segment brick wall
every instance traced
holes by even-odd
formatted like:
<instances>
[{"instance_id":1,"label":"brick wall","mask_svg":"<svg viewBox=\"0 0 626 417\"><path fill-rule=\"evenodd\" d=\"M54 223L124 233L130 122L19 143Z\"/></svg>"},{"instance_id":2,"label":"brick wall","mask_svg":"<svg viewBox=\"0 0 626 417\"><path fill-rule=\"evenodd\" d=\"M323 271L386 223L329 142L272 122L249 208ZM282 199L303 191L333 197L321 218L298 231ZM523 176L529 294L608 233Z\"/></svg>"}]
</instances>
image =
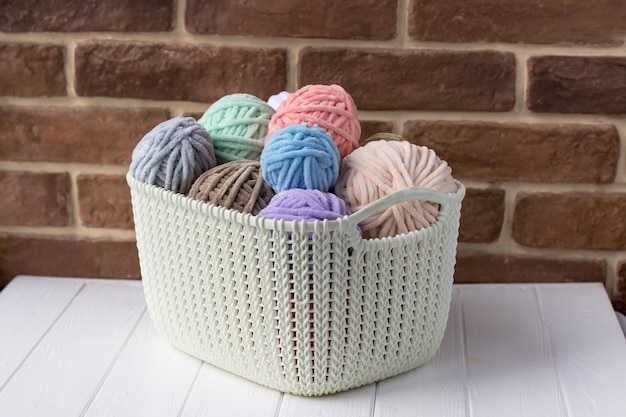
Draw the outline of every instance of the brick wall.
<instances>
[{"instance_id":1,"label":"brick wall","mask_svg":"<svg viewBox=\"0 0 626 417\"><path fill-rule=\"evenodd\" d=\"M215 100L229 93L247 92L265 99L279 91L313 83L339 83L355 97L365 137L377 131L393 131L413 142L431 147L453 167L454 175L469 187L463 209L456 277L457 282L603 281L619 309L626 308L626 8L621 0L597 0L593 2L458 0L373 0L333 1L154 0L86 2L34 0L19 2L0 2L0 251L0 284L19 273L139 278L128 189L124 179L132 149L143 134L160 121L179 115L199 115Z\"/></svg>"}]
</instances>

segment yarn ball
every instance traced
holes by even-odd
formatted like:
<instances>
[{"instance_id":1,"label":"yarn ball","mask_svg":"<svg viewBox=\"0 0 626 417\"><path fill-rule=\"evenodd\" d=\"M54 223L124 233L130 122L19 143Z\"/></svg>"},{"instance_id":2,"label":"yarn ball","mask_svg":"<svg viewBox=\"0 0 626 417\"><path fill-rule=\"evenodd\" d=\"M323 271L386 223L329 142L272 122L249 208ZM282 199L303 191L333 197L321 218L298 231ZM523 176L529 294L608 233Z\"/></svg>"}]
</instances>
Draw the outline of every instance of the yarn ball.
<instances>
[{"instance_id":1,"label":"yarn ball","mask_svg":"<svg viewBox=\"0 0 626 417\"><path fill-rule=\"evenodd\" d=\"M267 103L275 110L277 110L281 103L288 97L289 97L290 93L286 91L283 91L279 93L274 95L273 95L268 99Z\"/></svg>"},{"instance_id":2,"label":"yarn ball","mask_svg":"<svg viewBox=\"0 0 626 417\"><path fill-rule=\"evenodd\" d=\"M264 101L250 94L231 94L221 98L210 106L198 121L209 133L212 138L218 165L231 161L245 159L258 160L260 156L268 130L269 120L276 111Z\"/></svg>"},{"instance_id":3,"label":"yarn ball","mask_svg":"<svg viewBox=\"0 0 626 417\"><path fill-rule=\"evenodd\" d=\"M333 220L351 214L345 202L334 194L311 189L290 189L278 193L273 197L268 206L259 212L259 216L275 219L282 219L287 221L296 220L304 220L308 221L321 220Z\"/></svg>"},{"instance_id":4,"label":"yarn ball","mask_svg":"<svg viewBox=\"0 0 626 417\"><path fill-rule=\"evenodd\" d=\"M340 161L339 151L326 131L316 126L310 127L305 123L296 125L290 125L276 131L270 138L262 152L260 160L265 181L277 192L294 188L315 189L326 192L330 191L334 186L338 177Z\"/></svg>"},{"instance_id":5,"label":"yarn ball","mask_svg":"<svg viewBox=\"0 0 626 417\"><path fill-rule=\"evenodd\" d=\"M310 126L316 125L329 132L340 153L342 159L359 146L361 127L357 117L357 110L352 97L339 85L308 85L289 95L280 105L270 121L268 134L269 138L276 130L292 124L306 123Z\"/></svg>"},{"instance_id":6,"label":"yarn ball","mask_svg":"<svg viewBox=\"0 0 626 417\"><path fill-rule=\"evenodd\" d=\"M335 191L338 196L346 201L349 208L354 212L368 204L396 191L407 188L416 187L428 188L445 193L455 192L457 188L453 178L451 168L436 155L434 151L424 146L418 146L405 141L373 141L356 150L344 159ZM397 204L370 217L359 223L364 237L373 238L391 236L421 229L435 222L439 211L439 204L427 201L416 200Z\"/></svg>"},{"instance_id":7,"label":"yarn ball","mask_svg":"<svg viewBox=\"0 0 626 417\"><path fill-rule=\"evenodd\" d=\"M130 172L135 179L179 193L186 194L197 177L207 170L215 166L216 162L212 140L207 131L191 117L177 117L161 123L155 127L142 138L133 150L131 159Z\"/></svg>"},{"instance_id":8,"label":"yarn ball","mask_svg":"<svg viewBox=\"0 0 626 417\"><path fill-rule=\"evenodd\" d=\"M194 183L189 192L188 197L241 212L256 215L263 209L267 207L270 201L275 194L273 190L263 179L261 173L261 165L259 161L245 160L238 160L219 165L203 173Z\"/></svg>"}]
</instances>

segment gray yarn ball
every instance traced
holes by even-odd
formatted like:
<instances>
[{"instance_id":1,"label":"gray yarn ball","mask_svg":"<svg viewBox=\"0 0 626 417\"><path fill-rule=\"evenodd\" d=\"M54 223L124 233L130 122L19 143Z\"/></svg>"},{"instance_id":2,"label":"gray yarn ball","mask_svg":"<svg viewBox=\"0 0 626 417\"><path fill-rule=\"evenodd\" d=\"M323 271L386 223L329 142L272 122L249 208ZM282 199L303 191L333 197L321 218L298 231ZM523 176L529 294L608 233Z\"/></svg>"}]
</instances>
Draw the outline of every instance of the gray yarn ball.
<instances>
[{"instance_id":1,"label":"gray yarn ball","mask_svg":"<svg viewBox=\"0 0 626 417\"><path fill-rule=\"evenodd\" d=\"M179 193L186 194L196 179L204 172L217 165L211 137L205 129L191 117L176 117L159 124L144 136L133 150L130 168L130 173L135 179Z\"/></svg>"}]
</instances>

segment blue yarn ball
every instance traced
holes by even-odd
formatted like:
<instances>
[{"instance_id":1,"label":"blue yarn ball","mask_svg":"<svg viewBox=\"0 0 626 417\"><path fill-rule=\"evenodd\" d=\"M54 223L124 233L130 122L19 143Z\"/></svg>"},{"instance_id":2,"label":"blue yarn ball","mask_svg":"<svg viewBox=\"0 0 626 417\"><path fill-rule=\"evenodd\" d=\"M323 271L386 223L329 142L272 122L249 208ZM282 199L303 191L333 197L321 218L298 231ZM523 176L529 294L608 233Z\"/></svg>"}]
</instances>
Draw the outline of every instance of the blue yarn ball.
<instances>
[{"instance_id":1,"label":"blue yarn ball","mask_svg":"<svg viewBox=\"0 0 626 417\"><path fill-rule=\"evenodd\" d=\"M217 165L211 138L207 131L191 117L177 117L161 123L154 128L141 139L133 151L130 169L131 175L137 180L176 192L186 194L196 179L204 172Z\"/></svg>"},{"instance_id":2,"label":"blue yarn ball","mask_svg":"<svg viewBox=\"0 0 626 417\"><path fill-rule=\"evenodd\" d=\"M310 127L305 123L286 126L281 129L276 130L268 140L261 154L260 160L264 179L276 192L297 188L304 189L316 189L328 193L334 186L338 177L340 162L340 154L329 133L316 126Z\"/></svg>"}]
</instances>

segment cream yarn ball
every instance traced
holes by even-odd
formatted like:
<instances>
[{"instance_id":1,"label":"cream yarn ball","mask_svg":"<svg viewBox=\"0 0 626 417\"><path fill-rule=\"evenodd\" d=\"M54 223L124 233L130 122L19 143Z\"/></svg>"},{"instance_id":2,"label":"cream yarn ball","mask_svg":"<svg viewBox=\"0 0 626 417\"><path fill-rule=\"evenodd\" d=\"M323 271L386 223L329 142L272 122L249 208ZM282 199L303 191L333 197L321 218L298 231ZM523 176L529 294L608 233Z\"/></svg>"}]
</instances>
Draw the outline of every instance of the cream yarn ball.
<instances>
[{"instance_id":1,"label":"cream yarn ball","mask_svg":"<svg viewBox=\"0 0 626 417\"><path fill-rule=\"evenodd\" d=\"M393 141L380 140L370 142L355 150L343 159L338 180L334 192L346 202L351 211L355 212L366 205L398 190L414 187L428 188L445 193L455 192L457 188L453 178L451 168L435 154L433 150L423 146L418 146L405 141ZM439 211L439 205L428 201L412 201L397 204L364 220L360 225L364 238L382 238L421 229L435 222Z\"/></svg>"}]
</instances>

